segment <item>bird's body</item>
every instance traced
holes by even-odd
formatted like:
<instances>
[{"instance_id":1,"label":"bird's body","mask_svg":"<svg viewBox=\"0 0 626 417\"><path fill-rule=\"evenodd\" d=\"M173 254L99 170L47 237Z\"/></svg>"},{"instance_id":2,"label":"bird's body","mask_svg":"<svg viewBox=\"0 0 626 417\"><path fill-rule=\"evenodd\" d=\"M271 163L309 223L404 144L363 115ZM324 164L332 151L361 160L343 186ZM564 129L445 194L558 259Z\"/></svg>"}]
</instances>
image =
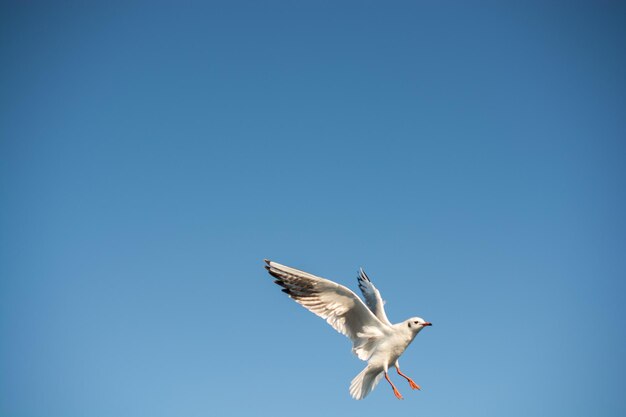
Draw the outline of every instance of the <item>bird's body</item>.
<instances>
[{"instance_id":1,"label":"bird's body","mask_svg":"<svg viewBox=\"0 0 626 417\"><path fill-rule=\"evenodd\" d=\"M389 378L387 372L391 367L395 367L398 373L408 381L412 389L421 388L399 370L398 359L421 330L431 324L418 317L412 318L397 324L392 324L387 318L384 308L384 303L379 292L361 268L358 275L359 286L365 298L366 304L353 292L347 288L332 281L292 268L265 259L266 268L276 281L291 298L325 320L338 331L351 339L355 355L368 363L367 367L354 378L350 386L350 392L353 398L362 399L370 393L384 375L390 384L397 398L403 398Z\"/></svg>"},{"instance_id":2,"label":"bird's body","mask_svg":"<svg viewBox=\"0 0 626 417\"><path fill-rule=\"evenodd\" d=\"M393 331L386 337L380 340L368 362L368 364L378 366L387 369L395 364L398 359L403 353L416 336L416 333L410 331L410 329L402 323L393 326Z\"/></svg>"}]
</instances>

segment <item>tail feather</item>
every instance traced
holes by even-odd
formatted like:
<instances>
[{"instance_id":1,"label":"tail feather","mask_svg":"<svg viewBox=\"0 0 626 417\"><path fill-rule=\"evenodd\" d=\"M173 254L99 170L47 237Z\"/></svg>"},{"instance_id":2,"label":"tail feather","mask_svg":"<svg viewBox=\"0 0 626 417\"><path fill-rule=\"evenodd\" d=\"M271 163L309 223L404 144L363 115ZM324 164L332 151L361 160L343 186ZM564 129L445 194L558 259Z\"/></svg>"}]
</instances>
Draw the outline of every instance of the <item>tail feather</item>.
<instances>
[{"instance_id":1,"label":"tail feather","mask_svg":"<svg viewBox=\"0 0 626 417\"><path fill-rule=\"evenodd\" d=\"M353 398L357 400L360 400L366 397L375 387L383 376L383 368L373 367L367 365L352 381L350 387L350 393Z\"/></svg>"}]
</instances>

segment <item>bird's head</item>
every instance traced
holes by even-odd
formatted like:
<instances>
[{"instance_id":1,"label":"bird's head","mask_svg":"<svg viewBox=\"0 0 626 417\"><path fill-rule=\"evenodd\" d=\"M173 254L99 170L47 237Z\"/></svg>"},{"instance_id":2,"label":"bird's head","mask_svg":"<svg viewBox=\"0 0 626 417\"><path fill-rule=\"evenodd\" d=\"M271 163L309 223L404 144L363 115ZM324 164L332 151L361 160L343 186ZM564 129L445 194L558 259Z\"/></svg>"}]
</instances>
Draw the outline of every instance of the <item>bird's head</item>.
<instances>
[{"instance_id":1,"label":"bird's head","mask_svg":"<svg viewBox=\"0 0 626 417\"><path fill-rule=\"evenodd\" d=\"M419 317L414 317L405 321L405 325L413 332L417 333L423 329L423 328L428 326L432 326L432 323L428 322L423 319Z\"/></svg>"}]
</instances>

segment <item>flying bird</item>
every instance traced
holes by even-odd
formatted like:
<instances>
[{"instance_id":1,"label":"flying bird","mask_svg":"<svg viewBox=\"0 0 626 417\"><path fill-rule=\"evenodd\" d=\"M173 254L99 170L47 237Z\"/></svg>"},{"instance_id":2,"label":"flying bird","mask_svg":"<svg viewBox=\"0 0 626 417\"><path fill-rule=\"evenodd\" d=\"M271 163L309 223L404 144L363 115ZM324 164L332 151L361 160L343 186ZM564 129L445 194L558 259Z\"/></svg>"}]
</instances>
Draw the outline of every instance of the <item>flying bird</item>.
<instances>
[{"instance_id":1,"label":"flying bird","mask_svg":"<svg viewBox=\"0 0 626 417\"><path fill-rule=\"evenodd\" d=\"M366 397L375 387L383 376L391 386L394 394L398 399L404 399L390 379L388 373L389 368L395 367L398 374L407 380L411 388L415 390L421 388L413 380L401 372L398 359L420 331L424 328L433 325L418 316L393 325L388 319L384 309L384 302L379 292L361 267L357 278L360 289L365 299L365 303L352 291L346 287L329 280L265 259L265 267L275 279L275 283L283 287L282 291L295 301L325 320L336 330L349 338L353 345L352 351L360 359L369 364L352 380L349 391L354 399L360 400Z\"/></svg>"}]
</instances>

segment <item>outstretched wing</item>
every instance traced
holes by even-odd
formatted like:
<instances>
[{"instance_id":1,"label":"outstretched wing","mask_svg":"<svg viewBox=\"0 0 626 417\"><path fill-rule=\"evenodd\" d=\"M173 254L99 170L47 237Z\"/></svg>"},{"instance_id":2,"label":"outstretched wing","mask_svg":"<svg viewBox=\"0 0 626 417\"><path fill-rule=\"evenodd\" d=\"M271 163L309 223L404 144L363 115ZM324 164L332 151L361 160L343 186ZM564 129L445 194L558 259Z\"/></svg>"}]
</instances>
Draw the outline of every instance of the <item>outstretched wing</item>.
<instances>
[{"instance_id":1,"label":"outstretched wing","mask_svg":"<svg viewBox=\"0 0 626 417\"><path fill-rule=\"evenodd\" d=\"M378 290L371 281L362 268L360 268L358 277L357 277L360 289L365 299L367 305L370 309L380 321L390 326L392 325L386 315L384 308L384 302Z\"/></svg>"},{"instance_id":2,"label":"outstretched wing","mask_svg":"<svg viewBox=\"0 0 626 417\"><path fill-rule=\"evenodd\" d=\"M275 283L283 287L283 291L292 299L328 322L334 329L350 338L353 343L353 351L361 359L366 360L370 357L375 344L378 339L390 333L390 328L376 317L366 306L356 294L349 289L332 281L292 268L265 259L265 267L272 276L276 278Z\"/></svg>"}]
</instances>

